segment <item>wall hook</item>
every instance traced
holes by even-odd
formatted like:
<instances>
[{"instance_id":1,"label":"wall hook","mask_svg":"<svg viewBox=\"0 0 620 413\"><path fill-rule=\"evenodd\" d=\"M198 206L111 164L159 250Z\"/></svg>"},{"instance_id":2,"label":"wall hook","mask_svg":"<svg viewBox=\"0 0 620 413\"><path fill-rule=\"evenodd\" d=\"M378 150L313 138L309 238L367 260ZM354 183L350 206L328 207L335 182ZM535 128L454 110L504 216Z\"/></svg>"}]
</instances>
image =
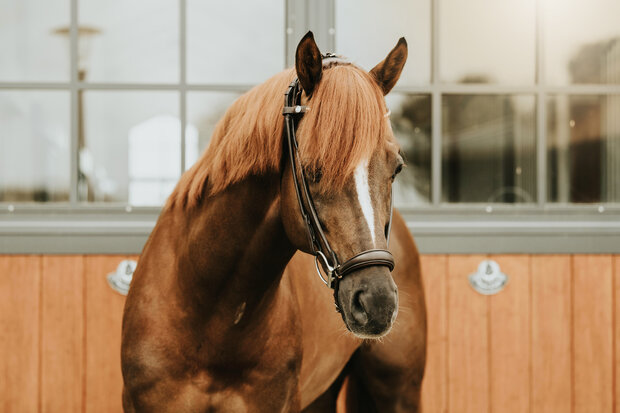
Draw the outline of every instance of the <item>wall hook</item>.
<instances>
[{"instance_id":1,"label":"wall hook","mask_svg":"<svg viewBox=\"0 0 620 413\"><path fill-rule=\"evenodd\" d=\"M127 295L133 275L137 265L137 262L133 260L123 260L118 266L115 272L108 274L107 279L109 284L112 289L119 293L123 295Z\"/></svg>"}]
</instances>

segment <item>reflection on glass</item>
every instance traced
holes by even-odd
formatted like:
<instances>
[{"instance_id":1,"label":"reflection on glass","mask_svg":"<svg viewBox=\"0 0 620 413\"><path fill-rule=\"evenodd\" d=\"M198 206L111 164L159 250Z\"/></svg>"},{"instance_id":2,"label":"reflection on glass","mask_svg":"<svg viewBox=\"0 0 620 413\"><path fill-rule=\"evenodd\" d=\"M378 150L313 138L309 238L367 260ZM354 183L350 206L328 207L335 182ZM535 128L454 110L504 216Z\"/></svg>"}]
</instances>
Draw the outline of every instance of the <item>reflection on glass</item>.
<instances>
[{"instance_id":1,"label":"reflection on glass","mask_svg":"<svg viewBox=\"0 0 620 413\"><path fill-rule=\"evenodd\" d=\"M548 98L548 122L547 126L548 136L548 197L550 201L564 203L620 202L620 95L598 96L574 96L558 95Z\"/></svg>"},{"instance_id":2,"label":"reflection on glass","mask_svg":"<svg viewBox=\"0 0 620 413\"><path fill-rule=\"evenodd\" d=\"M258 2L237 0L217 1L187 0L187 78L189 83L260 83L285 68L284 24L284 0L265 0Z\"/></svg>"},{"instance_id":3,"label":"reflection on glass","mask_svg":"<svg viewBox=\"0 0 620 413\"><path fill-rule=\"evenodd\" d=\"M430 83L430 64L431 60L430 43L430 0L398 0L387 2L379 2L371 0L338 0L336 4L336 53L341 53L368 70L378 64L396 44L399 38L404 36L408 43L408 59L398 84L402 86L426 84Z\"/></svg>"},{"instance_id":4,"label":"reflection on glass","mask_svg":"<svg viewBox=\"0 0 620 413\"><path fill-rule=\"evenodd\" d=\"M401 207L430 202L431 192L431 143L432 139L431 126L431 97L427 95L415 95L392 93L386 98L387 104L391 111L391 118L393 131L401 147L405 160L406 166L395 180L394 191L394 201L396 205Z\"/></svg>"},{"instance_id":5,"label":"reflection on glass","mask_svg":"<svg viewBox=\"0 0 620 413\"><path fill-rule=\"evenodd\" d=\"M441 81L455 83L498 83L531 84L535 81L535 62L536 0L505 0L501 1L473 0L464 1L456 0L444 0L439 2L440 30L439 43Z\"/></svg>"},{"instance_id":6,"label":"reflection on glass","mask_svg":"<svg viewBox=\"0 0 620 413\"><path fill-rule=\"evenodd\" d=\"M79 179L78 196L81 201L98 202L120 202L135 205L161 205L173 188L180 175L181 167L181 155L180 122L178 116L178 94L174 92L129 92L89 91L84 94L85 134L84 145L79 148Z\"/></svg>"},{"instance_id":7,"label":"reflection on glass","mask_svg":"<svg viewBox=\"0 0 620 413\"><path fill-rule=\"evenodd\" d=\"M1 91L0 96L0 202L59 201L68 201L70 181L70 149L69 93L58 91Z\"/></svg>"},{"instance_id":8,"label":"reflection on glass","mask_svg":"<svg viewBox=\"0 0 620 413\"><path fill-rule=\"evenodd\" d=\"M69 0L0 0L0 81L68 81L70 73L69 68L69 46L67 41L61 37L54 34L55 29L68 25L70 17Z\"/></svg>"},{"instance_id":9,"label":"reflection on glass","mask_svg":"<svg viewBox=\"0 0 620 413\"><path fill-rule=\"evenodd\" d=\"M195 131L196 137L192 142L186 141L187 151L193 154L186 159L186 168L189 169L192 165L203 152L209 143L217 122L221 119L228 108L241 94L236 92L189 92L187 95L187 111L188 121L186 129Z\"/></svg>"},{"instance_id":10,"label":"reflection on glass","mask_svg":"<svg viewBox=\"0 0 620 413\"><path fill-rule=\"evenodd\" d=\"M535 101L534 96L480 95L445 95L442 102L443 112L442 127L443 133L442 156L442 201L447 202L520 203L536 202Z\"/></svg>"},{"instance_id":11,"label":"reflection on glass","mask_svg":"<svg viewBox=\"0 0 620 413\"><path fill-rule=\"evenodd\" d=\"M542 0L544 5L545 37L545 55L546 81L550 84L572 84L579 83L594 84L605 83L620 84L620 3L616 0Z\"/></svg>"},{"instance_id":12,"label":"reflection on glass","mask_svg":"<svg viewBox=\"0 0 620 413\"><path fill-rule=\"evenodd\" d=\"M81 32L79 41L81 62L87 72L86 80L94 82L178 82L179 78L179 7L178 2L167 0L109 0L105 1L95 0L79 0L79 24L81 28L96 29L99 33L94 36L88 33Z\"/></svg>"}]
</instances>

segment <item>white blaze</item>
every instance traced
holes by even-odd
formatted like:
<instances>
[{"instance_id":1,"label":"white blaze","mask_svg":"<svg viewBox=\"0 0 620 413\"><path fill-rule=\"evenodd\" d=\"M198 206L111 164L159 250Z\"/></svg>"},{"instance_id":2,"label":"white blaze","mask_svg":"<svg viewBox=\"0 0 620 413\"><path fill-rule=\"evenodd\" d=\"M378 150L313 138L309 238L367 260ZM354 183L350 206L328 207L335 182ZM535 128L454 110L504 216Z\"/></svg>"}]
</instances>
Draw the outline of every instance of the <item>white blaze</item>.
<instances>
[{"instance_id":1,"label":"white blaze","mask_svg":"<svg viewBox=\"0 0 620 413\"><path fill-rule=\"evenodd\" d=\"M363 161L356 167L354 175L358 199L372 238L373 248L376 244L375 241L374 212L371 201L368 177L368 161Z\"/></svg>"}]
</instances>

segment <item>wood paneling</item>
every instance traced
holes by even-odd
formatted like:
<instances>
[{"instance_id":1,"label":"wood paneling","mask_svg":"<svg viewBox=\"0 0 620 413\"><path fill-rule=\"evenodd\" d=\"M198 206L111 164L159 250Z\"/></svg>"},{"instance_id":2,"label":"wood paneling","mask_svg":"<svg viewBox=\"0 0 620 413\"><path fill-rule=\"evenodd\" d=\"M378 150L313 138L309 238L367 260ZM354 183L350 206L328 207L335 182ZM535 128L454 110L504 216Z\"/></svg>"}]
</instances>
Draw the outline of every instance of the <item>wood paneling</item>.
<instances>
[{"instance_id":1,"label":"wood paneling","mask_svg":"<svg viewBox=\"0 0 620 413\"><path fill-rule=\"evenodd\" d=\"M449 256L448 261L448 295L447 299L448 311L448 408L450 412L469 413L487 412L489 407L489 365L488 302L487 297L481 295L472 289L468 282L468 275L475 271L480 261L487 257L481 256Z\"/></svg>"},{"instance_id":2,"label":"wood paneling","mask_svg":"<svg viewBox=\"0 0 620 413\"><path fill-rule=\"evenodd\" d=\"M617 379L620 369L620 256L598 255L532 255L462 256L431 255L421 257L428 310L428 352L422 402L425 413L604 412L620 411L620 384ZM0 412L121 412L120 334L124 298L108 287L105 275L114 270L124 256L0 256ZM470 288L467 277L487 258L495 260L510 279L504 291L492 296L482 296Z\"/></svg>"},{"instance_id":3,"label":"wood paneling","mask_svg":"<svg viewBox=\"0 0 620 413\"><path fill-rule=\"evenodd\" d=\"M23 413L38 412L40 400L40 361L39 352L40 338L40 304L41 258L37 256L12 256L0 258L0 410L4 413Z\"/></svg>"},{"instance_id":4,"label":"wood paneling","mask_svg":"<svg viewBox=\"0 0 620 413\"><path fill-rule=\"evenodd\" d=\"M603 255L597 256L588 255L573 257L573 336L574 348L573 352L574 374L574 413L612 413L613 397L613 318L612 314L613 306L612 298L613 294L612 265L611 256Z\"/></svg>"},{"instance_id":5,"label":"wood paneling","mask_svg":"<svg viewBox=\"0 0 620 413\"><path fill-rule=\"evenodd\" d=\"M422 391L422 405L424 413L441 413L447 410L447 307L446 303L447 281L447 257L443 255L421 257L423 279L427 306L427 322L428 328L426 365Z\"/></svg>"},{"instance_id":6,"label":"wood paneling","mask_svg":"<svg viewBox=\"0 0 620 413\"><path fill-rule=\"evenodd\" d=\"M528 412L530 405L529 395L530 383L530 367L528 361L530 357L530 258L518 256L497 256L492 258L499 264L501 271L509 276L509 281L505 289L498 294L489 297L490 341L490 397L491 411L506 413Z\"/></svg>"},{"instance_id":7,"label":"wood paneling","mask_svg":"<svg viewBox=\"0 0 620 413\"><path fill-rule=\"evenodd\" d=\"M121 397L122 391L122 379L120 367L121 324L124 302L124 297L112 290L107 283L106 274L114 271L119 263L127 257L121 256L86 256L85 261L85 270L84 274L86 309L86 394L85 413L99 413L118 412L122 411Z\"/></svg>"},{"instance_id":8,"label":"wood paneling","mask_svg":"<svg viewBox=\"0 0 620 413\"><path fill-rule=\"evenodd\" d=\"M531 391L532 405L531 412L536 413L543 413L570 412L572 405L572 351L571 284L572 280L570 256L532 256L532 290L531 294L532 306L532 382Z\"/></svg>"},{"instance_id":9,"label":"wood paneling","mask_svg":"<svg viewBox=\"0 0 620 413\"><path fill-rule=\"evenodd\" d=\"M79 256L47 256L42 258L42 296L41 375L42 379L41 394L43 412L63 412L70 413L82 411L83 405L84 363L83 365L84 342L83 258Z\"/></svg>"}]
</instances>

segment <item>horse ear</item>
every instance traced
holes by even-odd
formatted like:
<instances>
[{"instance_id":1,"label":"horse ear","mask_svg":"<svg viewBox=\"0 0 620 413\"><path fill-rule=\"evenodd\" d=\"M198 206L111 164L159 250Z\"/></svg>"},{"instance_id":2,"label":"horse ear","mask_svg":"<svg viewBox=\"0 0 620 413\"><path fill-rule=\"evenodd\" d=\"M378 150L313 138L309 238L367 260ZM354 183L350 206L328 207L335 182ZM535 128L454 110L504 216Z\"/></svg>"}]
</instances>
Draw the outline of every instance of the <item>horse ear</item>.
<instances>
[{"instance_id":1,"label":"horse ear","mask_svg":"<svg viewBox=\"0 0 620 413\"><path fill-rule=\"evenodd\" d=\"M397 82L400 76L406 61L408 53L407 43L404 37L401 37L396 45L383 61L373 68L370 73L375 79L381 88L384 95L387 95Z\"/></svg>"},{"instance_id":2,"label":"horse ear","mask_svg":"<svg viewBox=\"0 0 620 413\"><path fill-rule=\"evenodd\" d=\"M303 89L309 98L322 77L322 57L314 38L313 34L310 30L301 40L297 47L295 64L297 75Z\"/></svg>"}]
</instances>

